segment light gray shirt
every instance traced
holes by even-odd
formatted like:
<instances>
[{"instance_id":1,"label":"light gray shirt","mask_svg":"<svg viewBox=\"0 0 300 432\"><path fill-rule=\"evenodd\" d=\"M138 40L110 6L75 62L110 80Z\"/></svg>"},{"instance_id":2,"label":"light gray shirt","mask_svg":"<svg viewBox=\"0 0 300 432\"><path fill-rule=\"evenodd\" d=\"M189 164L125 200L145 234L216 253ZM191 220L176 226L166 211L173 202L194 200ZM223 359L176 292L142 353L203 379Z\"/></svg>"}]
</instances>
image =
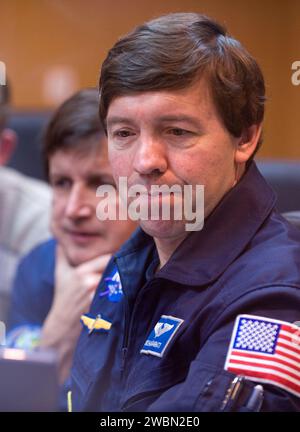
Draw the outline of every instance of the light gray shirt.
<instances>
[{"instance_id":1,"label":"light gray shirt","mask_svg":"<svg viewBox=\"0 0 300 432\"><path fill-rule=\"evenodd\" d=\"M9 304L10 293L17 265L21 257L36 245L50 237L49 224L51 200L51 188L44 182L27 177L12 169L5 167L0 167L0 321L6 322Z\"/></svg>"}]
</instances>

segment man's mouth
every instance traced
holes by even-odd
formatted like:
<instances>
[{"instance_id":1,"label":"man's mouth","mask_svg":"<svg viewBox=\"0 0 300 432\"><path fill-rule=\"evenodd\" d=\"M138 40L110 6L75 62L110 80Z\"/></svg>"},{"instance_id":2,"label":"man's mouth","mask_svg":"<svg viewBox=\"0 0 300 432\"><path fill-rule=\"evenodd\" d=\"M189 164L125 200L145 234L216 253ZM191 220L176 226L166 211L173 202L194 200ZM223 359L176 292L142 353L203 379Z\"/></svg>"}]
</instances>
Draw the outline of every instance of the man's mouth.
<instances>
[{"instance_id":1,"label":"man's mouth","mask_svg":"<svg viewBox=\"0 0 300 432\"><path fill-rule=\"evenodd\" d=\"M99 237L102 235L98 232L93 231L75 230L69 229L65 229L66 234L68 235L76 242L84 243Z\"/></svg>"}]
</instances>

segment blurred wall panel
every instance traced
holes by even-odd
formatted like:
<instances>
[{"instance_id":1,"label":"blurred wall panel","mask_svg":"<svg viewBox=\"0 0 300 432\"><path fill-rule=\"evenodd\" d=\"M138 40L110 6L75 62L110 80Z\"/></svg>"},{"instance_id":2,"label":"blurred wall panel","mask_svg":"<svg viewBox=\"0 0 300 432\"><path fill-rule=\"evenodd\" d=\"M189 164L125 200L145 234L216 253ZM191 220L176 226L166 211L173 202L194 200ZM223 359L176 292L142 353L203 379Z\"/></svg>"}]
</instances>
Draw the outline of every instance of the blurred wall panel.
<instances>
[{"instance_id":1,"label":"blurred wall panel","mask_svg":"<svg viewBox=\"0 0 300 432\"><path fill-rule=\"evenodd\" d=\"M291 66L293 62L300 59L300 30L299 26L300 0L247 0L71 0L0 0L0 61L4 61L13 87L13 105L18 109L43 109L55 106L71 93L81 87L97 85L100 66L108 50L117 38L141 22L164 13L179 11L190 11L203 12L216 18L226 25L232 35L239 39L258 60L265 74L268 98L265 128L265 141L259 155L263 157L290 158L300 158L300 147L298 142L300 133L299 109L300 105L300 86L294 86L291 81Z\"/></svg>"}]
</instances>

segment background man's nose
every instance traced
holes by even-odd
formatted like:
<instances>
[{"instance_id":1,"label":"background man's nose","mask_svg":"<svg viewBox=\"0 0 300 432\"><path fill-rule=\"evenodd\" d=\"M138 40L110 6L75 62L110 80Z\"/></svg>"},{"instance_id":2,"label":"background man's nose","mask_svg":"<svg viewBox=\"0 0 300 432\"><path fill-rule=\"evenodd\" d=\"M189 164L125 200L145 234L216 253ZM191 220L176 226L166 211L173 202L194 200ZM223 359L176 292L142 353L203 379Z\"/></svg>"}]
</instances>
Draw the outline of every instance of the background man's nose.
<instances>
[{"instance_id":1,"label":"background man's nose","mask_svg":"<svg viewBox=\"0 0 300 432\"><path fill-rule=\"evenodd\" d=\"M89 191L85 190L84 186L78 185L73 185L73 186L70 192L65 210L65 214L67 217L76 219L77 218L89 217L93 211L93 207L90 202L89 195L90 197Z\"/></svg>"}]
</instances>

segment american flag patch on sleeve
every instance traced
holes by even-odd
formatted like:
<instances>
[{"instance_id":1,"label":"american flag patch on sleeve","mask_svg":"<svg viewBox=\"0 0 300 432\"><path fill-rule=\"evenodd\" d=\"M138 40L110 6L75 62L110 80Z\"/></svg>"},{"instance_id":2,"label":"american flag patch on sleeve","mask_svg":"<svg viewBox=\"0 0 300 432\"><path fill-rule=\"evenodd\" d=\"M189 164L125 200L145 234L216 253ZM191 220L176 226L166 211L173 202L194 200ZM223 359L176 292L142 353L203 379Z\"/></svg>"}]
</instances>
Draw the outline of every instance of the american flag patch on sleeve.
<instances>
[{"instance_id":1,"label":"american flag patch on sleeve","mask_svg":"<svg viewBox=\"0 0 300 432\"><path fill-rule=\"evenodd\" d=\"M224 369L233 373L241 375L250 380L275 385L299 397L300 397L300 327L290 323L273 319L263 317L248 315L239 315L236 319L226 360Z\"/></svg>"}]
</instances>

